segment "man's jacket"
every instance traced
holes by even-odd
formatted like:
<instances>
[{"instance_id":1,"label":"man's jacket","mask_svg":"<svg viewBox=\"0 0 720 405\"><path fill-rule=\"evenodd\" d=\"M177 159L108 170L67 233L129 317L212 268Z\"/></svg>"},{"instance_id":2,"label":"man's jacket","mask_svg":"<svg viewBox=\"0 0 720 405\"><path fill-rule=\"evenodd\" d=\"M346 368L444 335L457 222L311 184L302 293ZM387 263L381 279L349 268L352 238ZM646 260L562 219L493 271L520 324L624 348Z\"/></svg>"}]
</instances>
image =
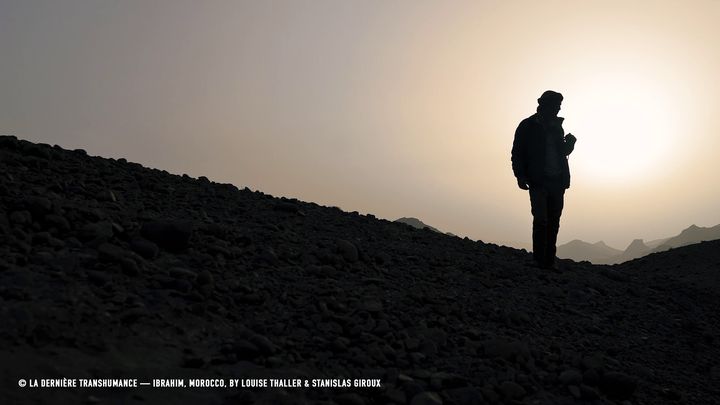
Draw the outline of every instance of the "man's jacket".
<instances>
[{"instance_id":1,"label":"man's jacket","mask_svg":"<svg viewBox=\"0 0 720 405\"><path fill-rule=\"evenodd\" d=\"M562 124L564 117L555 117L548 123L543 123L537 113L521 121L516 131L511 154L512 168L516 178L525 180L531 185L542 185L546 179L546 159L547 149L552 147L555 151L556 165L552 165L560 170L560 180L563 187L567 189L570 185L570 175L567 157L572 151L575 143L565 142Z\"/></svg>"}]
</instances>

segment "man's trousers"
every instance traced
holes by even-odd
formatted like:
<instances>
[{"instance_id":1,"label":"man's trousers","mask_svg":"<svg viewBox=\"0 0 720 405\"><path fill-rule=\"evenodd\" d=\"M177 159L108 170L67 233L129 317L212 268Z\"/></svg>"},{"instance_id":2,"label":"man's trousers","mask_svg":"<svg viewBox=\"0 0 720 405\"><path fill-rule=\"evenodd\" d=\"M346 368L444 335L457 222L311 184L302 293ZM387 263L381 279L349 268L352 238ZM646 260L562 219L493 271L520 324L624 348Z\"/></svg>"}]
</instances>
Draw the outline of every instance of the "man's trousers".
<instances>
[{"instance_id":1,"label":"man's trousers","mask_svg":"<svg viewBox=\"0 0 720 405\"><path fill-rule=\"evenodd\" d=\"M540 265L544 267L550 267L554 265L555 260L557 236L559 229L559 224L564 202L564 188L559 186L556 182L549 182L549 184L537 185L531 185L530 190L531 210L533 217L533 230L532 234L533 244L533 256L535 261Z\"/></svg>"}]
</instances>

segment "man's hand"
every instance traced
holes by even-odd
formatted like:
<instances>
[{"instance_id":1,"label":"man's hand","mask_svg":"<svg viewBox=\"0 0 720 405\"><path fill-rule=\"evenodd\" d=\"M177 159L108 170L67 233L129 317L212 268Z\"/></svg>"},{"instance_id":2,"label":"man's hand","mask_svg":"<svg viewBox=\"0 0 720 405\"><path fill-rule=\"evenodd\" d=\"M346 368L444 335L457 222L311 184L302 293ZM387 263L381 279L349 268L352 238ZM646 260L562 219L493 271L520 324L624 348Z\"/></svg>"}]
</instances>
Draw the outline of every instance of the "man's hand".
<instances>
[{"instance_id":1,"label":"man's hand","mask_svg":"<svg viewBox=\"0 0 720 405\"><path fill-rule=\"evenodd\" d=\"M519 188L525 190L529 190L529 186L527 181L526 179L518 178L517 180Z\"/></svg>"},{"instance_id":2,"label":"man's hand","mask_svg":"<svg viewBox=\"0 0 720 405\"><path fill-rule=\"evenodd\" d=\"M574 149L575 143L577 139L575 136L570 133L568 133L564 138L564 146L563 144L564 153L566 156L570 155L573 151Z\"/></svg>"}]
</instances>

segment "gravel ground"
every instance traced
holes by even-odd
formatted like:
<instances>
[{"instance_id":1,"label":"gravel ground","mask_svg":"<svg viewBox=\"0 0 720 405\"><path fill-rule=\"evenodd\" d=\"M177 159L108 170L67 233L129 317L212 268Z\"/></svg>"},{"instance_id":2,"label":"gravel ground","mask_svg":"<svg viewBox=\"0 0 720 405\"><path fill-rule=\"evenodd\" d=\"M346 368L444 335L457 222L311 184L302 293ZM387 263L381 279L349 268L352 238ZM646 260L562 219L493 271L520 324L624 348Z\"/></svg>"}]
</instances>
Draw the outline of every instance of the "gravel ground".
<instances>
[{"instance_id":1,"label":"gravel ground","mask_svg":"<svg viewBox=\"0 0 720 405\"><path fill-rule=\"evenodd\" d=\"M88 156L84 150L69 150L3 135L0 139L0 314L1 402L7 404L45 403L66 404L412 404L720 404L719 327L720 241L704 242L608 267L562 260L558 272L531 267L531 255L524 251L442 234L335 208L271 195L149 168L123 160ZM78 379L123 378L181 378L199 383L237 379L250 386L254 381L335 379L336 384L348 382L351 387L131 388L49 388L19 387L18 380L64 378ZM352 387L355 379L381 383L379 387Z\"/></svg>"}]
</instances>

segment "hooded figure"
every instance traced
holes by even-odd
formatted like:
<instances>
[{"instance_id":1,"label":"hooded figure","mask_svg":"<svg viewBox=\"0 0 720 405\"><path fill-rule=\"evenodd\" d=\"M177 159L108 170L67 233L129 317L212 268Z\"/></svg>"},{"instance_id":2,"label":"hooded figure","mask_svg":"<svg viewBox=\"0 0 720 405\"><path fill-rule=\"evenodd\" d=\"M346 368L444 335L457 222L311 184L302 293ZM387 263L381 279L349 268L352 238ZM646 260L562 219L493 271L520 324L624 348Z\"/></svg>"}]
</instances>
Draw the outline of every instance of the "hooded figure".
<instances>
[{"instance_id":1,"label":"hooded figure","mask_svg":"<svg viewBox=\"0 0 720 405\"><path fill-rule=\"evenodd\" d=\"M576 139L572 134L565 135L562 126L564 118L556 116L560 110L563 97L560 93L548 90L544 92L538 100L537 113L521 121L515 133L511 156L512 168L519 187L524 190L529 190L533 220L533 257L537 265L543 268L555 268L555 259L557 236L564 199L564 192L570 185L570 175L568 161L568 155L573 151Z\"/></svg>"}]
</instances>

